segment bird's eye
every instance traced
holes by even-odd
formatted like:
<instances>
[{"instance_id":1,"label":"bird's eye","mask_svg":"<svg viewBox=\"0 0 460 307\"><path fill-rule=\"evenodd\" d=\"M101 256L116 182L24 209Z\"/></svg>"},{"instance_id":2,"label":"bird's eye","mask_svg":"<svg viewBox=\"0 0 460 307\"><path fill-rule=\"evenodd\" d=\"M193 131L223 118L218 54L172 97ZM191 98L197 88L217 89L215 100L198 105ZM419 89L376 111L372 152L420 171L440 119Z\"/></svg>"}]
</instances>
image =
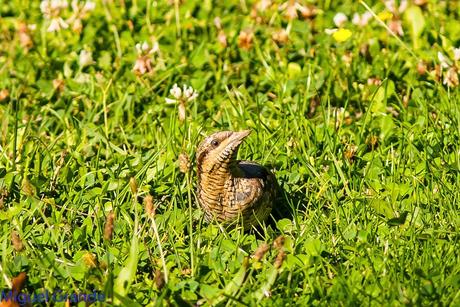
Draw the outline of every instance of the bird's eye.
<instances>
[{"instance_id":1,"label":"bird's eye","mask_svg":"<svg viewBox=\"0 0 460 307\"><path fill-rule=\"evenodd\" d=\"M216 140L212 140L211 143L212 146L217 147L219 144L220 143Z\"/></svg>"}]
</instances>

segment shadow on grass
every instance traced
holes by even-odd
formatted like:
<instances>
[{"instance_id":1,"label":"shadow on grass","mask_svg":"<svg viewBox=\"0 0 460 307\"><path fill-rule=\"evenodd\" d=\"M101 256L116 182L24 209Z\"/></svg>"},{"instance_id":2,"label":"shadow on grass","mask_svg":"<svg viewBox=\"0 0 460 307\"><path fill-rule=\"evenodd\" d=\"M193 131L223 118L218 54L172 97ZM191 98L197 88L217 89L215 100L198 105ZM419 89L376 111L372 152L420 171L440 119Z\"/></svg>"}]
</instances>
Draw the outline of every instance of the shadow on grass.
<instances>
[{"instance_id":1,"label":"shadow on grass","mask_svg":"<svg viewBox=\"0 0 460 307\"><path fill-rule=\"evenodd\" d=\"M278 192L273 207L272 212L269 219L267 220L267 224L272 226L273 229L277 229L276 224L279 220L288 219L294 221L299 213L304 211L306 209L301 205L305 200L305 194L300 192L288 192L281 184L278 188Z\"/></svg>"}]
</instances>

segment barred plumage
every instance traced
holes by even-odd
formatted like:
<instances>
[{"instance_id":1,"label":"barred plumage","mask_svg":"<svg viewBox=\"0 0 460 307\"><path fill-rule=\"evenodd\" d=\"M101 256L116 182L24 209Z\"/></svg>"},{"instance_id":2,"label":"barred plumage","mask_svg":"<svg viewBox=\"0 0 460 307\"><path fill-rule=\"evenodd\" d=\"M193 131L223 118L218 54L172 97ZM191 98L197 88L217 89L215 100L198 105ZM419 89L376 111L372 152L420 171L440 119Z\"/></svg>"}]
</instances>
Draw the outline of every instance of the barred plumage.
<instances>
[{"instance_id":1,"label":"barred plumage","mask_svg":"<svg viewBox=\"0 0 460 307\"><path fill-rule=\"evenodd\" d=\"M267 219L271 211L276 194L277 186L275 176L264 167L254 162L236 160L237 153L239 146L250 131L246 130L241 132L225 131L215 133L205 139L199 146L197 151L198 199L208 221L215 220L226 224L231 223L241 218L244 226L249 227Z\"/></svg>"}]
</instances>

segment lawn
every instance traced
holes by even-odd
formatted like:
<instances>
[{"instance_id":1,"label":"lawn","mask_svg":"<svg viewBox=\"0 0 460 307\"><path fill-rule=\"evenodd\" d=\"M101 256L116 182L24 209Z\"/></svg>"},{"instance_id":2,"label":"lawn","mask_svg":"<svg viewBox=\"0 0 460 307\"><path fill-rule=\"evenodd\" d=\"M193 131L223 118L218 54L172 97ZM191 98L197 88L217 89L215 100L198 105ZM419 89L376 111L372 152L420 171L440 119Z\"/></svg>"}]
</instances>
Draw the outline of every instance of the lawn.
<instances>
[{"instance_id":1,"label":"lawn","mask_svg":"<svg viewBox=\"0 0 460 307\"><path fill-rule=\"evenodd\" d=\"M0 0L0 289L7 293L14 277L27 275L22 291L37 302L48 290L50 305L66 299L73 305L83 294L96 293L98 305L249 305L279 306L284 305L445 305L460 306L460 2L454 1L418 0L400 1L340 1L318 0L283 1L111 0L76 1L52 0ZM201 140L217 130L253 130L241 147L237 157L265 164L273 171L283 191L275 206L275 214L266 223L250 230L205 222L196 197L196 149Z\"/></svg>"}]
</instances>

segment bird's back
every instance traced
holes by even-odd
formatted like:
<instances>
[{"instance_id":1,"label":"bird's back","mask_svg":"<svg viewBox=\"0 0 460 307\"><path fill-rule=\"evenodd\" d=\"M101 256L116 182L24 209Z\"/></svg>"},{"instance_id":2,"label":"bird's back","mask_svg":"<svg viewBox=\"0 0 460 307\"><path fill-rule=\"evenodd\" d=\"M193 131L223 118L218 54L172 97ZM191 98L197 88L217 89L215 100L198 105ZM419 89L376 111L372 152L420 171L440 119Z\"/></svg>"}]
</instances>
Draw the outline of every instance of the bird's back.
<instances>
[{"instance_id":1,"label":"bird's back","mask_svg":"<svg viewBox=\"0 0 460 307\"><path fill-rule=\"evenodd\" d=\"M231 220L236 219L240 213L242 217L244 225L254 225L265 220L271 212L273 202L276 196L277 186L275 176L266 168L254 162L248 161L240 161L236 164L238 169L232 177L228 185L226 196L224 199L223 213L226 219Z\"/></svg>"}]
</instances>

